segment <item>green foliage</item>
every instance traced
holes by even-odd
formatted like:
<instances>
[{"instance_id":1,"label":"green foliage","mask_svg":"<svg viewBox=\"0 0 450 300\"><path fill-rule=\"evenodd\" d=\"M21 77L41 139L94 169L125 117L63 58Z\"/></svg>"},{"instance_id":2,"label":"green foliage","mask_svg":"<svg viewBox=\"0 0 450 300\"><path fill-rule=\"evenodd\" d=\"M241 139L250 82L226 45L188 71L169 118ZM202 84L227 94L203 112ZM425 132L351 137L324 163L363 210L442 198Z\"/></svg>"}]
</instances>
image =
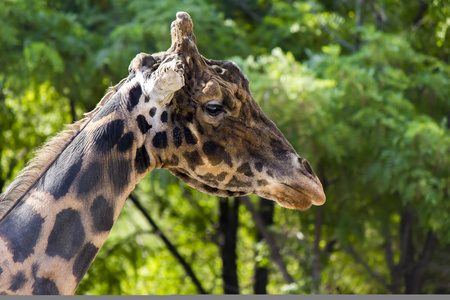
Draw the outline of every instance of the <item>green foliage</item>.
<instances>
[{"instance_id":1,"label":"green foliage","mask_svg":"<svg viewBox=\"0 0 450 300\"><path fill-rule=\"evenodd\" d=\"M0 191L4 189L32 155L32 150L69 123L94 107L108 87L126 76L129 62L139 52L155 53L170 47L170 25L177 11L188 11L194 21L199 50L206 57L216 59L232 58L249 78L252 94L265 112L278 126L301 156L307 158L324 184L328 200L322 208L312 208L305 212L289 211L277 206L270 231L294 280L294 284L287 284L271 258L267 242L256 242L256 229L250 213L241 205L239 213L238 272L241 292L251 294L255 264L270 269L268 293L388 293L393 292L368 271L368 267L389 285L393 280L385 249L389 241L395 265L401 263L404 215L410 211L413 217L411 240L416 249L413 259L419 261L428 233L435 233L439 243L425 271L426 279L421 292L448 293L448 249L450 242L450 134L449 4L447 0L413 1L248 0L244 1L169 0L35 1L6 0L0 4ZM132 203L127 203L104 246L78 289L77 294L196 294L197 290L182 268ZM221 262L218 244L218 200L187 187L168 172L159 170L151 173L139 184L135 192L157 223L190 265L207 292L222 294ZM366 267L347 251L351 245L366 263Z\"/></svg>"}]
</instances>

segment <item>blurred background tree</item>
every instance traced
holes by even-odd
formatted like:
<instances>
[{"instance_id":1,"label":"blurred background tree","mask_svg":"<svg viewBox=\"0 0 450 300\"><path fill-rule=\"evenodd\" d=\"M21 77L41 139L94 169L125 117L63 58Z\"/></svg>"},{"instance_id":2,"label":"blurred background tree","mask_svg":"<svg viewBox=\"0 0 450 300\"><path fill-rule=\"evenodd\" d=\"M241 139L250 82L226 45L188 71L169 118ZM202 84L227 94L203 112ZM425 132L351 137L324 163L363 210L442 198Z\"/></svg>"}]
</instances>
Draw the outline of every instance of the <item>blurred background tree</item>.
<instances>
[{"instance_id":1,"label":"blurred background tree","mask_svg":"<svg viewBox=\"0 0 450 300\"><path fill-rule=\"evenodd\" d=\"M164 170L153 171L138 186L77 292L82 294L310 293L450 293L450 159L450 44L449 40L450 6L449 0L298 0L212 0L130 0L71 1L53 0L3 0L0 6L0 192L6 187L33 154L33 149L97 104L108 87L126 76L129 62L139 52L155 53L170 47L170 25L177 11L187 11L193 19L199 50L206 58L235 60L249 78L251 91L266 113L279 127L299 153L310 161L323 183L327 196L327 204L302 212L286 210L266 200L253 196L236 199L221 199L203 194L188 187Z\"/></svg>"}]
</instances>

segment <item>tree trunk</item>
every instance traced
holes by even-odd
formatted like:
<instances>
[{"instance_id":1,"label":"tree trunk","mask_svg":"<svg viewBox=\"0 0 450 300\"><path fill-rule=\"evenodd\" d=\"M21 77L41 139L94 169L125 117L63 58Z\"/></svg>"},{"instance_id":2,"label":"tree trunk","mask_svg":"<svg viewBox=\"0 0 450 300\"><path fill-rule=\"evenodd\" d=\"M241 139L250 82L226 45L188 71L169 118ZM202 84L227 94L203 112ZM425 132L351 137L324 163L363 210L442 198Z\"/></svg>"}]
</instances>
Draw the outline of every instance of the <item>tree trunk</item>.
<instances>
[{"instance_id":1,"label":"tree trunk","mask_svg":"<svg viewBox=\"0 0 450 300\"><path fill-rule=\"evenodd\" d=\"M322 237L323 213L323 206L315 208L317 209L315 228L315 235L313 247L312 275L314 283L314 291L316 294L320 293L321 279L321 263L320 258L321 254L320 245L320 241Z\"/></svg>"},{"instance_id":2,"label":"tree trunk","mask_svg":"<svg viewBox=\"0 0 450 300\"><path fill-rule=\"evenodd\" d=\"M254 287L254 294L267 294L267 289L269 269L265 267L261 267L257 262L255 268L255 275L253 289ZM274 202L267 200L263 198L259 198L259 210L258 212L266 228L273 224L274 222L273 218L274 214ZM258 229L257 234L257 242L263 241L263 235Z\"/></svg>"},{"instance_id":3,"label":"tree trunk","mask_svg":"<svg viewBox=\"0 0 450 300\"><path fill-rule=\"evenodd\" d=\"M386 258L391 275L391 292L396 293L417 294L421 292L423 284L425 272L438 241L436 235L429 229L421 251L420 255L416 255L415 251L417 246L414 245L413 236L414 232L420 229L412 227L415 222L412 207L407 205L401 215L400 230L400 258L398 264L394 264L389 230L386 226L384 230L385 240L385 250Z\"/></svg>"},{"instance_id":4,"label":"tree trunk","mask_svg":"<svg viewBox=\"0 0 450 300\"><path fill-rule=\"evenodd\" d=\"M404 256L402 269L404 273L405 291L406 294L410 294L413 293L414 287L414 258L415 252L414 254L413 232L412 228L413 220L412 212L410 207L407 207L406 211L402 214L401 225L401 231L403 234L402 239L402 243L405 243L402 248L403 251L402 256Z\"/></svg>"},{"instance_id":5,"label":"tree trunk","mask_svg":"<svg viewBox=\"0 0 450 300\"><path fill-rule=\"evenodd\" d=\"M219 211L219 239L220 251L223 263L222 268L222 273L224 293L227 294L239 294L239 289L237 271L237 259L236 248L237 240L238 218L239 200L235 198L231 200L227 198L220 198Z\"/></svg>"},{"instance_id":6,"label":"tree trunk","mask_svg":"<svg viewBox=\"0 0 450 300\"><path fill-rule=\"evenodd\" d=\"M414 279L413 285L414 287L412 291L413 294L417 294L421 291L424 281L424 274L426 269L429 264L431 257L432 253L433 253L438 242L437 235L429 229L423 249L417 262L414 267L414 276L413 281Z\"/></svg>"},{"instance_id":7,"label":"tree trunk","mask_svg":"<svg viewBox=\"0 0 450 300\"><path fill-rule=\"evenodd\" d=\"M257 212L250 200L248 196L240 197L240 199L251 214L256 226L263 236L267 243L271 251L271 256L272 260L278 267L286 283L290 284L295 282L288 271L286 266L280 253L280 249L279 248L264 225L259 214Z\"/></svg>"}]
</instances>

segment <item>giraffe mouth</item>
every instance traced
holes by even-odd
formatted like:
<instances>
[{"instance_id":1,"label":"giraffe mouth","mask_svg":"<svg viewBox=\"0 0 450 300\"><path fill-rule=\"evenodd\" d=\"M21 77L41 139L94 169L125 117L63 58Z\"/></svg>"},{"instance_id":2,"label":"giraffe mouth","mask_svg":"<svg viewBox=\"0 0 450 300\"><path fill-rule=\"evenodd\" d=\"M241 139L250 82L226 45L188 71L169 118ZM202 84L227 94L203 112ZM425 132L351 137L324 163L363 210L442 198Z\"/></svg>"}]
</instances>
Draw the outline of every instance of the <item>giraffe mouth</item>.
<instances>
[{"instance_id":1,"label":"giraffe mouth","mask_svg":"<svg viewBox=\"0 0 450 300\"><path fill-rule=\"evenodd\" d=\"M208 183L194 178L190 176L188 171L178 168L177 169L169 168L169 171L184 182L189 186L205 193L221 197L234 197L245 196L251 194L256 194L261 197L275 201L283 207L290 209L305 210L309 208L313 205L319 206L325 203L326 197L319 179L314 180L314 178L303 185L297 184L291 184L283 182L270 185L267 189L247 191L225 190L214 187Z\"/></svg>"},{"instance_id":2,"label":"giraffe mouth","mask_svg":"<svg viewBox=\"0 0 450 300\"><path fill-rule=\"evenodd\" d=\"M325 194L324 194L322 186L320 184L320 188L314 189L312 191L298 188L285 183L282 184L284 185L295 192L301 195L300 199L305 199L310 201L312 205L319 206L324 204L326 200Z\"/></svg>"},{"instance_id":3,"label":"giraffe mouth","mask_svg":"<svg viewBox=\"0 0 450 300\"><path fill-rule=\"evenodd\" d=\"M313 205L319 206L325 203L326 199L322 186L315 186L315 184L310 184L305 187L296 186L283 182L275 186L271 186L269 192L263 192L261 195L262 197L273 200L283 207L290 209L305 210L309 208Z\"/></svg>"}]
</instances>

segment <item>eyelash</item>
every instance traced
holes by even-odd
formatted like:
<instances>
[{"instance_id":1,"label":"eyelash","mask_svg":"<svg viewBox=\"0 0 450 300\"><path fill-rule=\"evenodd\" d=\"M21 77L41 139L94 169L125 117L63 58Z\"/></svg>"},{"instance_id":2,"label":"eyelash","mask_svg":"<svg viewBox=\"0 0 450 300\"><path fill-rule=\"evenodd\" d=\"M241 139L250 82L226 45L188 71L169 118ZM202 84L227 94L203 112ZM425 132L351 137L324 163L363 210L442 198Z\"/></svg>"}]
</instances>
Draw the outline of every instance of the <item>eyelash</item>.
<instances>
[{"instance_id":1,"label":"eyelash","mask_svg":"<svg viewBox=\"0 0 450 300\"><path fill-rule=\"evenodd\" d=\"M206 112L210 115L212 116L216 116L224 112L224 109L222 105L218 104L206 104L204 107Z\"/></svg>"}]
</instances>

